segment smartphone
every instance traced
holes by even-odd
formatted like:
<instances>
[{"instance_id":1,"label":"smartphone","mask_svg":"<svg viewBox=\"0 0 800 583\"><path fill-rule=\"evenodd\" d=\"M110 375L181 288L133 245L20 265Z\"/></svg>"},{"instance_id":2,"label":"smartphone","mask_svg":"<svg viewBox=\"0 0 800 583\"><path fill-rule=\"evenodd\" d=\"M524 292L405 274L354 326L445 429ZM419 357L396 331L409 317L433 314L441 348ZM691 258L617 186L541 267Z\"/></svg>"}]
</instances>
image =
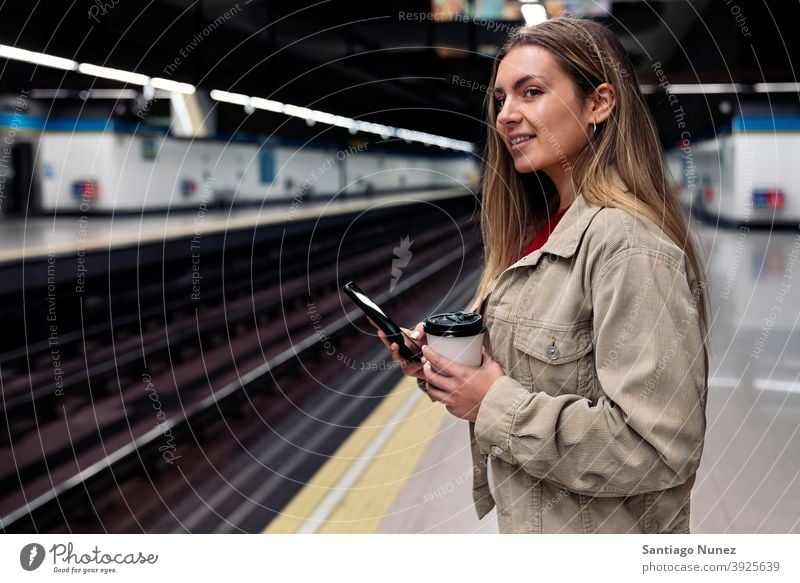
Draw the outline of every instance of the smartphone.
<instances>
[{"instance_id":1,"label":"smartphone","mask_svg":"<svg viewBox=\"0 0 800 583\"><path fill-rule=\"evenodd\" d=\"M344 285L343 290L364 313L371 318L374 323L385 333L390 341L398 343L400 354L406 359L416 362L420 362L422 354L420 346L416 344L413 340L404 334L399 326L387 316L385 312L358 287L355 283L351 281ZM405 342L406 339L416 347L416 351L412 350Z\"/></svg>"}]
</instances>

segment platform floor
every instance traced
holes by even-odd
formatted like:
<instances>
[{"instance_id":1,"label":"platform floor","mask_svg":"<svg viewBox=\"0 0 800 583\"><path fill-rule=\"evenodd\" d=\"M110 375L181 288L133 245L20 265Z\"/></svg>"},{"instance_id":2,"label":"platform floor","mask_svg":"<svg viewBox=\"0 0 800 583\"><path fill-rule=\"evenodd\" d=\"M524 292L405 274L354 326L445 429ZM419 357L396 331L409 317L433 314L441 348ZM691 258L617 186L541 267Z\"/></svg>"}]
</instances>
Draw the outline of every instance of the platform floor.
<instances>
[{"instance_id":1,"label":"platform floor","mask_svg":"<svg viewBox=\"0 0 800 583\"><path fill-rule=\"evenodd\" d=\"M134 246L184 237L245 229L290 221L363 211L371 208L401 205L422 201L429 202L468 195L470 191L460 188L381 194L367 198L345 199L330 201L308 201L297 205L288 200L285 205L245 208L226 210L199 208L195 211L183 210L169 214L152 214L88 215L83 218L79 215L57 215L50 217L38 216L25 219L0 219L0 263L17 261L23 258L45 257L51 253L55 255L70 254L80 250L87 251Z\"/></svg>"},{"instance_id":2,"label":"platform floor","mask_svg":"<svg viewBox=\"0 0 800 583\"><path fill-rule=\"evenodd\" d=\"M692 531L696 533L800 533L800 339L795 333L800 317L800 272L796 272L800 247L800 234L715 229L705 225L698 230L709 258L710 294L713 324L706 446L693 495ZM431 402L406 378L364 424L264 532L497 533L495 513L478 522L471 504L467 423L448 416L442 407Z\"/></svg>"}]
</instances>

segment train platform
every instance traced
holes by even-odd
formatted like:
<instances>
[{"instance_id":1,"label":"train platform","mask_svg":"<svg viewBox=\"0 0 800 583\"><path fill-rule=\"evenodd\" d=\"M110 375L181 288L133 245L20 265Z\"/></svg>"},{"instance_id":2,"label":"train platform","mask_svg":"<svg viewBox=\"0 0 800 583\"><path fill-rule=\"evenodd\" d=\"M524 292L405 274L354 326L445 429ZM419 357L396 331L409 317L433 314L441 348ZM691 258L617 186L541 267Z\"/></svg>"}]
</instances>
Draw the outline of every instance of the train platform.
<instances>
[{"instance_id":1,"label":"train platform","mask_svg":"<svg viewBox=\"0 0 800 583\"><path fill-rule=\"evenodd\" d=\"M494 512L479 522L472 507L471 496L471 466L466 422L450 417L440 404L431 402L411 378L404 378L280 514L265 528L264 533L448 533L456 532L487 533L498 532Z\"/></svg>"},{"instance_id":2,"label":"train platform","mask_svg":"<svg viewBox=\"0 0 800 583\"><path fill-rule=\"evenodd\" d=\"M288 200L279 206L247 207L228 210L210 208L200 205L195 209L168 213L118 214L56 214L52 217L36 216L25 219L4 219L0 235L0 264L47 257L139 246L184 238L202 237L234 231L248 230L267 226L335 216L421 202L432 203L469 195L470 191L463 188L443 189L381 194L368 196L300 201Z\"/></svg>"},{"instance_id":3,"label":"train platform","mask_svg":"<svg viewBox=\"0 0 800 583\"><path fill-rule=\"evenodd\" d=\"M800 406L800 392L797 327L800 311L800 287L791 283L800 250L800 235L742 230L727 231L699 226L700 238L709 256L711 314L716 330L712 344L705 448L694 491L691 526L694 533L800 533L800 522L796 510L800 502L800 478L795 460L800 456L800 434L796 421ZM471 503L471 469L466 422L448 415L443 406L429 401L410 378L404 378L361 426L341 446L265 529L264 533L497 533L495 511L479 522Z\"/></svg>"}]
</instances>

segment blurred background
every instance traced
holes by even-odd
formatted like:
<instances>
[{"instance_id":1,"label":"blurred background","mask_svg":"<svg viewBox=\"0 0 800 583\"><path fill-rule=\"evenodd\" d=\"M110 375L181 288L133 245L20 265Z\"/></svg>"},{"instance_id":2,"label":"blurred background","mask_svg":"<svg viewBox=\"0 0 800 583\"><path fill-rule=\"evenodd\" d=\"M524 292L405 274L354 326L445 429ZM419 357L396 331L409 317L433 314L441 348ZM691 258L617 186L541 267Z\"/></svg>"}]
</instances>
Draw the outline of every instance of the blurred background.
<instances>
[{"instance_id":1,"label":"blurred background","mask_svg":"<svg viewBox=\"0 0 800 583\"><path fill-rule=\"evenodd\" d=\"M470 498L471 473L466 425L430 402L399 371L358 310L339 290L353 279L401 324L410 327L430 314L463 308L475 289L482 263L479 217L481 158L486 132L483 109L493 57L512 30L566 13L599 20L616 32L633 59L638 79L658 126L673 184L705 252L713 313L707 444L695 489L692 525L694 532L799 532L800 381L798 256L800 252L800 102L793 56L800 54L792 28L800 16L798 2L726 0L605 0L575 1L451 0L278 2L271 0L97 0L68 2L0 3L0 390L0 531L14 532L497 532L494 515L477 522Z\"/></svg>"}]
</instances>

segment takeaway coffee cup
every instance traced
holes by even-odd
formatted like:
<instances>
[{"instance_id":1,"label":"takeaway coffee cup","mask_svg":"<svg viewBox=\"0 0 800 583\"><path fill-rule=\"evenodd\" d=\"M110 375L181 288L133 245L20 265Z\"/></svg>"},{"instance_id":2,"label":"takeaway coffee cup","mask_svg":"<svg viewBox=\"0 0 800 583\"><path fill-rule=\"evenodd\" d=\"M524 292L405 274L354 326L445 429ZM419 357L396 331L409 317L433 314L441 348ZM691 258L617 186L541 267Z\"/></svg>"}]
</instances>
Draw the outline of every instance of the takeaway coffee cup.
<instances>
[{"instance_id":1,"label":"takeaway coffee cup","mask_svg":"<svg viewBox=\"0 0 800 583\"><path fill-rule=\"evenodd\" d=\"M459 311L452 313L444 313L432 315L426 319L424 326L429 346L435 351L452 360L468 366L476 367L480 366L482 359L482 353L483 337L485 332L482 316L474 312Z\"/></svg>"}]
</instances>

